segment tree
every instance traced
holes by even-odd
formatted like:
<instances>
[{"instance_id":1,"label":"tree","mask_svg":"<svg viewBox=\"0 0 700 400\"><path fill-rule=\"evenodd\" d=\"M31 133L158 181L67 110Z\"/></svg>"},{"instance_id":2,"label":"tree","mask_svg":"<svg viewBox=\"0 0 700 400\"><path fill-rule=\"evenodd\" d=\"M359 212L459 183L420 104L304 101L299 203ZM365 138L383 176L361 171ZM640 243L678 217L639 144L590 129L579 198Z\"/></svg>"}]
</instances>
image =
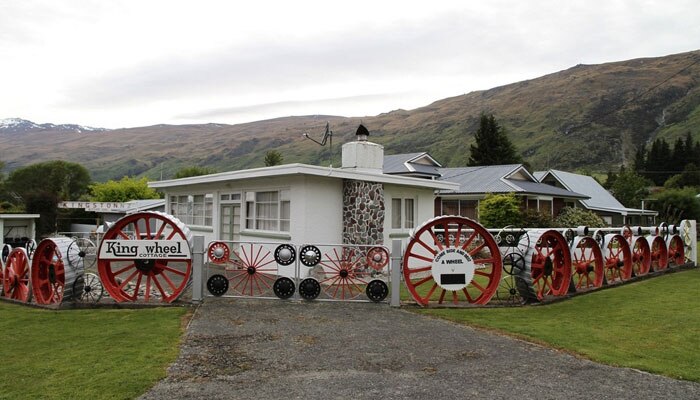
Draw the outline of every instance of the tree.
<instances>
[{"instance_id":1,"label":"tree","mask_svg":"<svg viewBox=\"0 0 700 400\"><path fill-rule=\"evenodd\" d=\"M479 222L487 228L501 228L510 225L521 225L521 217L520 202L512 192L507 194L487 194L485 198L479 202Z\"/></svg>"},{"instance_id":2,"label":"tree","mask_svg":"<svg viewBox=\"0 0 700 400\"><path fill-rule=\"evenodd\" d=\"M700 219L700 200L697 196L696 190L692 188L687 188L683 189L671 189L660 192L654 196L655 200L649 204L651 208L659 212L660 219L669 223L675 224L679 223L682 219Z\"/></svg>"},{"instance_id":3,"label":"tree","mask_svg":"<svg viewBox=\"0 0 700 400\"><path fill-rule=\"evenodd\" d=\"M271 150L267 152L266 153L264 160L265 166L270 166L281 165L283 161L283 157L282 155L279 151L275 150Z\"/></svg>"},{"instance_id":4,"label":"tree","mask_svg":"<svg viewBox=\"0 0 700 400\"><path fill-rule=\"evenodd\" d=\"M652 184L649 180L641 176L634 171L621 168L621 170L610 190L615 198L627 207L633 208L637 208L641 205L641 200L645 198L648 193L648 186Z\"/></svg>"},{"instance_id":5,"label":"tree","mask_svg":"<svg viewBox=\"0 0 700 400\"><path fill-rule=\"evenodd\" d=\"M8 190L13 191L23 197L30 193L38 193L42 192L54 194L59 200L78 200L88 192L91 181L89 173L82 165L75 163L63 161L49 161L34 164L20 168L10 173L6 181Z\"/></svg>"},{"instance_id":6,"label":"tree","mask_svg":"<svg viewBox=\"0 0 700 400\"><path fill-rule=\"evenodd\" d=\"M177 171L174 178L177 179L196 176L206 175L216 173L214 169L208 167L194 166L187 166L189 167L184 167Z\"/></svg>"},{"instance_id":7,"label":"tree","mask_svg":"<svg viewBox=\"0 0 700 400\"><path fill-rule=\"evenodd\" d=\"M686 164L683 172L679 174L670 177L664 184L664 188L673 188L696 187L700 187L700 168L693 162Z\"/></svg>"},{"instance_id":8,"label":"tree","mask_svg":"<svg viewBox=\"0 0 700 400\"><path fill-rule=\"evenodd\" d=\"M572 227L585 226L593 228L601 228L607 225L601 217L595 213L589 210L583 208L565 207L561 211L555 220L555 224L560 227Z\"/></svg>"},{"instance_id":9,"label":"tree","mask_svg":"<svg viewBox=\"0 0 700 400\"><path fill-rule=\"evenodd\" d=\"M517 164L522 163L522 158L518 155L515 147L510 141L504 129L498 124L493 115L488 116L481 114L480 121L480 125L475 135L475 144L470 145L470 156L468 162L469 166L493 165L508 164Z\"/></svg>"},{"instance_id":10,"label":"tree","mask_svg":"<svg viewBox=\"0 0 700 400\"><path fill-rule=\"evenodd\" d=\"M149 187L147 178L138 179L125 176L119 181L110 180L104 183L98 183L90 186L91 194L90 198L92 201L107 202L124 202L132 200L153 199L157 199L161 196L154 189Z\"/></svg>"}]
</instances>

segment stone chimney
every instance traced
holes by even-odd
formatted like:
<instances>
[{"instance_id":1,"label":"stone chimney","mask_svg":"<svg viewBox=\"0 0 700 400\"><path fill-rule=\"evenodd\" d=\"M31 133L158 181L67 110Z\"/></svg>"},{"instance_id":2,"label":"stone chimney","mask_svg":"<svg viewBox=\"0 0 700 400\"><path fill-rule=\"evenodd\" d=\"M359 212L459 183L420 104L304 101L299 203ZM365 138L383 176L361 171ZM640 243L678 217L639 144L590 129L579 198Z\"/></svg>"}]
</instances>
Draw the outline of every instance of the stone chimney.
<instances>
[{"instance_id":1,"label":"stone chimney","mask_svg":"<svg viewBox=\"0 0 700 400\"><path fill-rule=\"evenodd\" d=\"M356 141L347 143L342 146L342 169L354 169L359 171L377 173L381 174L383 171L383 146L368 141L369 132L366 127L360 124L356 132Z\"/></svg>"}]
</instances>

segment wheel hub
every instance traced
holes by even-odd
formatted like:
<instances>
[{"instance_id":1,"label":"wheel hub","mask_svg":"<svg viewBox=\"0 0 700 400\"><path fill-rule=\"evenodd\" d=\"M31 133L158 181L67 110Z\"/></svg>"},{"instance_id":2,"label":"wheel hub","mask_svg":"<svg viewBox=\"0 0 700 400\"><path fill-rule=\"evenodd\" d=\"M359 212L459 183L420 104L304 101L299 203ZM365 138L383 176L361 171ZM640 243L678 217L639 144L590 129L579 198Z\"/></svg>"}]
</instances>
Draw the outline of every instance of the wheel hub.
<instances>
[{"instance_id":1,"label":"wheel hub","mask_svg":"<svg viewBox=\"0 0 700 400\"><path fill-rule=\"evenodd\" d=\"M155 260L151 259L138 259L134 261L134 263L135 267L140 271L144 273L147 273L153 270L155 266Z\"/></svg>"},{"instance_id":2,"label":"wheel hub","mask_svg":"<svg viewBox=\"0 0 700 400\"><path fill-rule=\"evenodd\" d=\"M256 271L256 268L253 266L249 266L247 269L247 273L250 275L254 275Z\"/></svg>"},{"instance_id":3,"label":"wheel hub","mask_svg":"<svg viewBox=\"0 0 700 400\"><path fill-rule=\"evenodd\" d=\"M56 277L55 268L54 264L50 264L48 267L48 278L49 282L53 284L56 283Z\"/></svg>"},{"instance_id":4,"label":"wheel hub","mask_svg":"<svg viewBox=\"0 0 700 400\"><path fill-rule=\"evenodd\" d=\"M342 278L346 278L349 274L347 270L345 269L341 269L339 273L339 274Z\"/></svg>"}]
</instances>

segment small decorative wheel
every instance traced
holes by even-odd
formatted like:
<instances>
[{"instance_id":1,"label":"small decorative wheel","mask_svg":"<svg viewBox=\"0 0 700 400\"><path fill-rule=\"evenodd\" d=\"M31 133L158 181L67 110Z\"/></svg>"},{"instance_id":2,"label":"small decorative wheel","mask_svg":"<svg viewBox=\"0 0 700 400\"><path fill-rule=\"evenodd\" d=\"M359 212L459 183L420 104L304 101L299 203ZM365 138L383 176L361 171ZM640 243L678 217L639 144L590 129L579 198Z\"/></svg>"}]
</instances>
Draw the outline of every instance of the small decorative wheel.
<instances>
[{"instance_id":1,"label":"small decorative wheel","mask_svg":"<svg viewBox=\"0 0 700 400\"><path fill-rule=\"evenodd\" d=\"M294 294L296 288L293 280L287 277L280 277L274 282L273 287L273 291L278 298L283 299L287 299L291 298Z\"/></svg>"},{"instance_id":2,"label":"small decorative wheel","mask_svg":"<svg viewBox=\"0 0 700 400\"><path fill-rule=\"evenodd\" d=\"M668 240L669 232L669 228L666 222L662 222L659 226L658 228L659 230L659 235L666 241Z\"/></svg>"},{"instance_id":3,"label":"small decorative wheel","mask_svg":"<svg viewBox=\"0 0 700 400\"><path fill-rule=\"evenodd\" d=\"M294 247L288 244L283 244L278 246L275 250L274 255L276 261L279 265L286 266L290 265L295 262L296 258L296 251Z\"/></svg>"},{"instance_id":4,"label":"small decorative wheel","mask_svg":"<svg viewBox=\"0 0 700 400\"><path fill-rule=\"evenodd\" d=\"M314 267L320 262L321 258L321 253L319 249L315 246L311 245L304 245L300 250L300 262L304 265L308 267Z\"/></svg>"},{"instance_id":5,"label":"small decorative wheel","mask_svg":"<svg viewBox=\"0 0 700 400\"><path fill-rule=\"evenodd\" d=\"M602 252L600 247L595 239L587 236L582 237L578 236L575 240L571 248L573 273L572 277L576 291L577 290L602 287L604 279L604 262Z\"/></svg>"},{"instance_id":6,"label":"small decorative wheel","mask_svg":"<svg viewBox=\"0 0 700 400\"><path fill-rule=\"evenodd\" d=\"M230 250L228 245L223 242L217 241L210 244L207 252L209 261L216 264L223 264L229 261L230 255Z\"/></svg>"},{"instance_id":7,"label":"small decorative wheel","mask_svg":"<svg viewBox=\"0 0 700 400\"><path fill-rule=\"evenodd\" d=\"M98 303L104 294L104 288L99 278L99 276L93 273L86 273L74 281L73 291L77 300L82 302L91 303Z\"/></svg>"},{"instance_id":8,"label":"small decorative wheel","mask_svg":"<svg viewBox=\"0 0 700 400\"><path fill-rule=\"evenodd\" d=\"M388 285L384 281L380 280L372 280L366 287L366 294L369 299L374 302L380 302L384 300L387 296L389 292Z\"/></svg>"},{"instance_id":9,"label":"small decorative wheel","mask_svg":"<svg viewBox=\"0 0 700 400\"><path fill-rule=\"evenodd\" d=\"M573 229L569 228L566 228L562 233L566 240L570 247L571 246L572 246L576 237L576 233Z\"/></svg>"},{"instance_id":10,"label":"small decorative wheel","mask_svg":"<svg viewBox=\"0 0 700 400\"><path fill-rule=\"evenodd\" d=\"M210 277L207 281L207 290L214 296L221 296L225 294L228 290L229 286L229 282L227 278L220 274L215 274Z\"/></svg>"},{"instance_id":11,"label":"small decorative wheel","mask_svg":"<svg viewBox=\"0 0 700 400\"><path fill-rule=\"evenodd\" d=\"M624 225L621 230L620 233L628 243L628 244L632 245L633 237L633 232L632 228L628 225Z\"/></svg>"},{"instance_id":12,"label":"small decorative wheel","mask_svg":"<svg viewBox=\"0 0 700 400\"><path fill-rule=\"evenodd\" d=\"M553 230L529 231L527 235L533 237L529 239L531 244L525 256L526 268L517 276L519 280L518 289L522 290L521 295L526 301L540 301L547 295L562 296L568 292L571 279L571 271L572 267L570 250L565 237L557 231Z\"/></svg>"},{"instance_id":13,"label":"small decorative wheel","mask_svg":"<svg viewBox=\"0 0 700 400\"><path fill-rule=\"evenodd\" d=\"M670 235L668 241L668 258L670 266L677 266L681 265L685 263L685 247L683 241L679 235Z\"/></svg>"},{"instance_id":14,"label":"small decorative wheel","mask_svg":"<svg viewBox=\"0 0 700 400\"><path fill-rule=\"evenodd\" d=\"M30 259L33 258L34 253L37 246L37 242L33 239L27 241L25 245L26 251L27 249L28 256Z\"/></svg>"},{"instance_id":15,"label":"small decorative wheel","mask_svg":"<svg viewBox=\"0 0 700 400\"><path fill-rule=\"evenodd\" d=\"M190 281L192 269L190 242L191 234L188 228L175 217L161 212L138 212L126 216L111 225L104 235L98 251L98 269L100 278L105 289L115 301L120 302L143 300L148 301L174 302L183 293Z\"/></svg>"},{"instance_id":16,"label":"small decorative wheel","mask_svg":"<svg viewBox=\"0 0 700 400\"><path fill-rule=\"evenodd\" d=\"M495 239L483 226L468 218L457 216L442 216L428 221L414 231L410 239L403 258L403 268L404 282L415 301L419 304L425 306L434 301L442 305L446 300L456 304L463 302L474 304L486 304L496 294L502 273L501 253Z\"/></svg>"},{"instance_id":17,"label":"small decorative wheel","mask_svg":"<svg viewBox=\"0 0 700 400\"><path fill-rule=\"evenodd\" d=\"M601 230L595 230L592 236L602 250L604 246L605 238L605 233Z\"/></svg>"},{"instance_id":18,"label":"small decorative wheel","mask_svg":"<svg viewBox=\"0 0 700 400\"><path fill-rule=\"evenodd\" d=\"M649 242L651 263L650 270L656 271L660 271L666 269L668 264L668 254L667 247L665 242L661 236L649 236L646 240Z\"/></svg>"},{"instance_id":19,"label":"small decorative wheel","mask_svg":"<svg viewBox=\"0 0 700 400\"><path fill-rule=\"evenodd\" d=\"M230 283L231 289L235 294L243 296L261 296L266 294L271 295L270 291L278 273L278 267L271 250L270 250L263 245L250 243L251 244L242 244L240 248L233 250L233 256L231 260L232 266L226 268L225 273Z\"/></svg>"},{"instance_id":20,"label":"small decorative wheel","mask_svg":"<svg viewBox=\"0 0 700 400\"><path fill-rule=\"evenodd\" d=\"M522 299L516 285L516 275L520 274L525 268L525 260L523 256L519 251L506 254L503 258L503 270L504 274L495 296L499 302L509 305L513 305L522 304Z\"/></svg>"},{"instance_id":21,"label":"small decorative wheel","mask_svg":"<svg viewBox=\"0 0 700 400\"><path fill-rule=\"evenodd\" d=\"M9 252L6 262L3 286L5 297L22 302L29 302L32 295L30 273L30 265L27 253L24 248L18 247Z\"/></svg>"},{"instance_id":22,"label":"small decorative wheel","mask_svg":"<svg viewBox=\"0 0 700 400\"><path fill-rule=\"evenodd\" d=\"M633 276L642 276L648 273L650 269L652 260L651 256L651 252L649 244L645 238L640 236L636 236L631 240L633 240L631 248L632 256L632 270Z\"/></svg>"},{"instance_id":23,"label":"small decorative wheel","mask_svg":"<svg viewBox=\"0 0 700 400\"><path fill-rule=\"evenodd\" d=\"M96 261L96 246L92 241L86 238L75 238L69 246L66 253L67 265L73 269L91 269L94 265Z\"/></svg>"},{"instance_id":24,"label":"small decorative wheel","mask_svg":"<svg viewBox=\"0 0 700 400\"><path fill-rule=\"evenodd\" d=\"M316 279L312 278L306 278L300 282L299 287L299 294L303 299L308 300L313 300L317 298L321 292L321 288L320 284Z\"/></svg>"},{"instance_id":25,"label":"small decorative wheel","mask_svg":"<svg viewBox=\"0 0 700 400\"><path fill-rule=\"evenodd\" d=\"M632 255L630 247L623 235L619 234L609 234L605 236L604 246L602 247L605 265L605 277L608 284L625 281L630 279L632 275Z\"/></svg>"},{"instance_id":26,"label":"small decorative wheel","mask_svg":"<svg viewBox=\"0 0 700 400\"><path fill-rule=\"evenodd\" d=\"M687 261L691 262L694 261L690 259L691 256L693 243L692 224L690 220L682 220L680 224L680 230L679 234L685 246L684 250Z\"/></svg>"},{"instance_id":27,"label":"small decorative wheel","mask_svg":"<svg viewBox=\"0 0 700 400\"><path fill-rule=\"evenodd\" d=\"M389 262L389 254L387 250L383 247L372 247L367 253L367 262L368 266L376 271L381 271Z\"/></svg>"},{"instance_id":28,"label":"small decorative wheel","mask_svg":"<svg viewBox=\"0 0 700 400\"><path fill-rule=\"evenodd\" d=\"M8 257L13 248L12 247L11 245L7 244L5 244L2 249L1 258L2 264L6 264L7 262Z\"/></svg>"},{"instance_id":29,"label":"small decorative wheel","mask_svg":"<svg viewBox=\"0 0 700 400\"><path fill-rule=\"evenodd\" d=\"M513 248L515 253L516 252L524 253L529 246L529 242L523 239L527 237L527 232L524 228L519 228L513 225L507 225L498 232L494 238L500 248L504 248L509 249ZM504 251L501 253L505 253L509 251Z\"/></svg>"}]
</instances>

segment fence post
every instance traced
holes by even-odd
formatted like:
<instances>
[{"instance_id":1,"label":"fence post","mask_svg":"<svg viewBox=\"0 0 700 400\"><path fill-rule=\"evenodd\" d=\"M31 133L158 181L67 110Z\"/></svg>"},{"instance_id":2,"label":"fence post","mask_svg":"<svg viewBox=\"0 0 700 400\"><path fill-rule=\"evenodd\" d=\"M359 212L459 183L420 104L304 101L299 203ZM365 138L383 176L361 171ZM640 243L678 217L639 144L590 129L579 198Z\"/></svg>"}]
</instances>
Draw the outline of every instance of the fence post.
<instances>
[{"instance_id":1,"label":"fence post","mask_svg":"<svg viewBox=\"0 0 700 400\"><path fill-rule=\"evenodd\" d=\"M402 240L392 240L391 257L391 273L390 277L391 285L391 290L390 307L400 307L401 270L402 250Z\"/></svg>"},{"instance_id":2,"label":"fence post","mask_svg":"<svg viewBox=\"0 0 700 400\"><path fill-rule=\"evenodd\" d=\"M193 243L192 276L192 303L197 304L201 302L203 298L204 254L204 236L193 236Z\"/></svg>"}]
</instances>

